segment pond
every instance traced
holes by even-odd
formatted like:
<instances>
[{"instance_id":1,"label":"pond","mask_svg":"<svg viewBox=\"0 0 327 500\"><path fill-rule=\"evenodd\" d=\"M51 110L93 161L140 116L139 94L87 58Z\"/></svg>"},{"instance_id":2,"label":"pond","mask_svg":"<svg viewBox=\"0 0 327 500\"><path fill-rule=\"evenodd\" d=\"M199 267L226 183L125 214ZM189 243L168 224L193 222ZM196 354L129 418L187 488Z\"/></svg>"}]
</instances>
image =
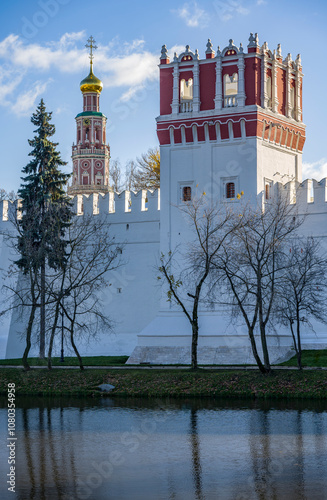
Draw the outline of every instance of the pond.
<instances>
[{"instance_id":1,"label":"pond","mask_svg":"<svg viewBox=\"0 0 327 500\"><path fill-rule=\"evenodd\" d=\"M16 422L16 494L8 492L6 483L9 466L7 462L9 448L3 445L0 452L1 472L0 498L30 499L148 500L322 500L327 498L327 402L295 402L289 403L224 400L174 400L105 398L98 400L27 398L17 399ZM0 415L2 443L6 443L7 411L2 400Z\"/></svg>"}]
</instances>

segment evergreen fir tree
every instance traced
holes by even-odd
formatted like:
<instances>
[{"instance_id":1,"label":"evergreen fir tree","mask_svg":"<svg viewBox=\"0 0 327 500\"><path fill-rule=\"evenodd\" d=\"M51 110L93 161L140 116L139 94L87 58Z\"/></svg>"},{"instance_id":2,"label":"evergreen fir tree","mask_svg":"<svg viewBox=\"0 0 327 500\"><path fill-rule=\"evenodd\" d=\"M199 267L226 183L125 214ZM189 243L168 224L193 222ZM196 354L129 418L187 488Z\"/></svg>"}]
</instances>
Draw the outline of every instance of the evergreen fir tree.
<instances>
[{"instance_id":1,"label":"evergreen fir tree","mask_svg":"<svg viewBox=\"0 0 327 500\"><path fill-rule=\"evenodd\" d=\"M65 239L65 230L69 225L72 214L70 200L64 189L70 176L61 172L60 167L66 165L56 148L58 144L50 141L55 132L55 126L50 123L52 114L47 112L42 98L36 112L31 116L31 121L36 127L34 139L28 141L33 150L28 154L33 158L22 170L26 177L22 177L23 182L18 192L19 197L22 201L22 217L19 222L20 228L20 234L18 238L18 249L20 253L20 258L16 263L21 270L26 274L32 270L35 275L39 275L41 301L40 306L40 357L45 358L45 271L46 265L54 269L65 267L66 257L66 247L68 243Z\"/></svg>"}]
</instances>

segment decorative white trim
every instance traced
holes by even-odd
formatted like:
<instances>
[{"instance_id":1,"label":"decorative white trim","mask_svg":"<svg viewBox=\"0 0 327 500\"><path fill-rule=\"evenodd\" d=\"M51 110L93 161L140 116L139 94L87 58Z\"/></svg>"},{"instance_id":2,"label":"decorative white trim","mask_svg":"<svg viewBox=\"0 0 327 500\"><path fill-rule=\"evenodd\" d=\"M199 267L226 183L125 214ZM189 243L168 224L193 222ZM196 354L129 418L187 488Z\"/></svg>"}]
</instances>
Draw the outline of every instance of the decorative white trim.
<instances>
[{"instance_id":1,"label":"decorative white trim","mask_svg":"<svg viewBox=\"0 0 327 500\"><path fill-rule=\"evenodd\" d=\"M180 93L179 84L179 68L178 63L174 62L173 81L173 98L171 107L172 109L172 114L177 114L179 111L179 91Z\"/></svg>"},{"instance_id":2,"label":"decorative white trim","mask_svg":"<svg viewBox=\"0 0 327 500\"><path fill-rule=\"evenodd\" d=\"M221 110L222 108L222 59L221 54L217 54L216 61L216 76L215 97L215 109Z\"/></svg>"},{"instance_id":3,"label":"decorative white trim","mask_svg":"<svg viewBox=\"0 0 327 500\"><path fill-rule=\"evenodd\" d=\"M239 53L238 68L238 90L237 105L240 107L244 107L245 105L246 96L245 92L244 73L245 65L244 60L244 56L243 51Z\"/></svg>"},{"instance_id":4,"label":"decorative white trim","mask_svg":"<svg viewBox=\"0 0 327 500\"><path fill-rule=\"evenodd\" d=\"M197 60L194 62L193 73L193 112L199 113L200 109L200 98L199 77L199 63Z\"/></svg>"}]
</instances>

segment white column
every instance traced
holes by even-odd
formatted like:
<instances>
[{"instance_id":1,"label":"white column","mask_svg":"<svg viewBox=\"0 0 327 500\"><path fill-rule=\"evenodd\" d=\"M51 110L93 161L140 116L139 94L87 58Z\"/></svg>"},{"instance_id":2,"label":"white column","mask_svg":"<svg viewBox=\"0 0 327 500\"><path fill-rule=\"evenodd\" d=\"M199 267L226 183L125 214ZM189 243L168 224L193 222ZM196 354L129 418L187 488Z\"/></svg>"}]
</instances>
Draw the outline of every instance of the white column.
<instances>
[{"instance_id":1,"label":"white column","mask_svg":"<svg viewBox=\"0 0 327 500\"><path fill-rule=\"evenodd\" d=\"M178 62L174 62L173 81L173 94L172 109L172 113L176 115L179 111L179 69Z\"/></svg>"},{"instance_id":2,"label":"white column","mask_svg":"<svg viewBox=\"0 0 327 500\"><path fill-rule=\"evenodd\" d=\"M245 93L244 74L244 70L245 66L244 61L244 56L243 52L239 52L238 67L238 98L237 102L238 106L243 107L245 106L245 101L246 97Z\"/></svg>"},{"instance_id":3,"label":"white column","mask_svg":"<svg viewBox=\"0 0 327 500\"><path fill-rule=\"evenodd\" d=\"M276 58L276 52L274 49L274 54L272 64L272 111L276 113L278 112L278 101L277 82L277 72L278 66Z\"/></svg>"},{"instance_id":4,"label":"white column","mask_svg":"<svg viewBox=\"0 0 327 500\"><path fill-rule=\"evenodd\" d=\"M296 76L296 104L295 102L296 108L296 119L297 121L301 121L301 95L300 97L301 88L300 90L301 84L301 75L299 71L297 71Z\"/></svg>"},{"instance_id":5,"label":"white column","mask_svg":"<svg viewBox=\"0 0 327 500\"><path fill-rule=\"evenodd\" d=\"M296 68L297 66L296 75L296 92L295 99L296 115L296 119L297 121L301 121L301 111L302 113L301 106L301 85L302 73L300 69L301 65L301 59L300 54L298 54L296 60Z\"/></svg>"},{"instance_id":6,"label":"white column","mask_svg":"<svg viewBox=\"0 0 327 500\"><path fill-rule=\"evenodd\" d=\"M94 183L94 160L92 157L91 164L91 185L95 184Z\"/></svg>"},{"instance_id":7,"label":"white column","mask_svg":"<svg viewBox=\"0 0 327 500\"><path fill-rule=\"evenodd\" d=\"M199 112L200 110L200 99L199 78L199 63L198 61L194 61L193 74L193 112Z\"/></svg>"},{"instance_id":8,"label":"white column","mask_svg":"<svg viewBox=\"0 0 327 500\"><path fill-rule=\"evenodd\" d=\"M286 115L289 119L290 118L292 117L291 113L292 109L291 102L291 97L290 78L290 74L291 70L290 66L291 60L291 55L289 52L288 54L284 62L285 62L286 66Z\"/></svg>"},{"instance_id":9,"label":"white column","mask_svg":"<svg viewBox=\"0 0 327 500\"><path fill-rule=\"evenodd\" d=\"M216 77L215 98L215 109L222 109L222 59L221 54L219 49L218 48L216 67Z\"/></svg>"},{"instance_id":10,"label":"white column","mask_svg":"<svg viewBox=\"0 0 327 500\"><path fill-rule=\"evenodd\" d=\"M267 59L266 50L268 49L266 41L262 47L262 54L261 75L261 105L264 109L268 107L268 103L267 82Z\"/></svg>"}]
</instances>

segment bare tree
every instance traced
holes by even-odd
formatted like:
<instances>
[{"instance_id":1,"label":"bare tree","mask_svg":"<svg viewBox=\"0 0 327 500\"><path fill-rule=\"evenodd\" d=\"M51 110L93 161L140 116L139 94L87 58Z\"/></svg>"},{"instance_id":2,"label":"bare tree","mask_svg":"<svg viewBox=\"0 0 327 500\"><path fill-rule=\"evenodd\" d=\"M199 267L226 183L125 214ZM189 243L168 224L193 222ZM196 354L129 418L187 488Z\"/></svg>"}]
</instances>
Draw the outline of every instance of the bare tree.
<instances>
[{"instance_id":1,"label":"bare tree","mask_svg":"<svg viewBox=\"0 0 327 500\"><path fill-rule=\"evenodd\" d=\"M158 279L162 276L168 285L167 297L169 301L173 300L180 307L190 323L192 330L191 361L192 370L198 367L197 355L199 330L198 315L199 305L203 288L211 270L213 261L217 256L225 240L234 230L238 223L229 207L224 205L220 206L207 204L203 196L199 199L193 199L180 208L194 231L195 235L194 241L190 243L186 252L177 259L178 251L161 256L161 260L159 270L161 274ZM178 260L183 263L184 271L173 274Z\"/></svg>"},{"instance_id":2,"label":"bare tree","mask_svg":"<svg viewBox=\"0 0 327 500\"><path fill-rule=\"evenodd\" d=\"M118 193L122 191L123 187L122 176L121 167L120 163L118 159L110 161L110 174L111 180L110 184L113 190Z\"/></svg>"},{"instance_id":3,"label":"bare tree","mask_svg":"<svg viewBox=\"0 0 327 500\"><path fill-rule=\"evenodd\" d=\"M135 165L132 185L132 189L136 191L143 189L158 189L160 186L160 153L158 148L150 148L147 153L142 154L141 157L137 158Z\"/></svg>"},{"instance_id":4,"label":"bare tree","mask_svg":"<svg viewBox=\"0 0 327 500\"><path fill-rule=\"evenodd\" d=\"M14 193L16 192L12 190L9 192L8 193L5 189L1 188L0 191L0 201L7 200L13 202L16 200L17 200L17 193Z\"/></svg>"},{"instance_id":5,"label":"bare tree","mask_svg":"<svg viewBox=\"0 0 327 500\"><path fill-rule=\"evenodd\" d=\"M125 189L129 191L134 190L134 182L135 166L135 162L132 160L131 160L126 164L125 171Z\"/></svg>"},{"instance_id":6,"label":"bare tree","mask_svg":"<svg viewBox=\"0 0 327 500\"><path fill-rule=\"evenodd\" d=\"M51 359L54 340L57 330L60 310L62 310L70 323L69 331L71 344L82 368L82 361L74 340L75 329L82 333L90 332L94 329L99 331L101 326L110 330L111 326L108 316L101 304L100 290L103 291L105 287L110 286L110 272L122 265L120 256L122 246L116 244L115 239L109 234L109 226L104 218L96 218L92 215L75 218L68 231L69 246L67 252L67 263L58 274L48 276L48 293L54 305L54 312L48 350L48 368L51 369L52 365Z\"/></svg>"},{"instance_id":7,"label":"bare tree","mask_svg":"<svg viewBox=\"0 0 327 500\"><path fill-rule=\"evenodd\" d=\"M263 374L270 373L271 369L267 339L267 326L270 319L276 294L276 284L283 274L286 267L282 257L283 246L302 222L296 215L294 206L290 204L277 192L274 199L265 205L264 210L260 207L256 209L248 205L243 211L240 218L242 223L224 244L224 252L220 252L214 263L221 283L221 272L224 277L227 301L232 307L233 315L241 315L246 323L254 357L259 368ZM255 339L255 327L259 328L261 346L263 353L263 362L260 358Z\"/></svg>"},{"instance_id":8,"label":"bare tree","mask_svg":"<svg viewBox=\"0 0 327 500\"><path fill-rule=\"evenodd\" d=\"M47 317L48 369L52 367L51 359L55 336L58 331L60 313L63 311L69 322L69 332L71 344L82 368L82 361L78 351L74 337L76 332L83 337L94 335L102 330L110 331L112 325L107 312L102 306L101 296L100 292L110 285L110 271L122 265L121 258L122 243L116 244L115 239L109 233L109 226L104 218L85 215L73 219L71 224L66 231L66 238L69 243L66 249L65 263L57 269L47 266L45 276L45 303L47 307ZM17 310L27 319L25 332L26 346L23 357L23 364L26 371L30 368L27 359L33 343L32 336L38 337L35 331L35 321L37 312L40 308L41 282L38 261L38 247L34 247L32 238L24 243L32 247L28 254L32 264L35 260L35 265L30 265L27 272L23 273L13 264L10 269L4 286L7 301L0 315ZM12 210L9 214L13 229L5 234L7 241L17 253L17 233L20 234L21 226L18 222L15 211ZM56 253L56 247L51 250Z\"/></svg>"},{"instance_id":9,"label":"bare tree","mask_svg":"<svg viewBox=\"0 0 327 500\"><path fill-rule=\"evenodd\" d=\"M286 247L283 259L283 265L286 271L283 275L277 286L277 298L275 310L275 315L277 319L282 325L289 326L291 331L299 369L302 369L301 323L305 322L309 324L309 318L314 318L319 321L325 323L327 322L326 315L327 280L326 269L327 260L319 242L311 238L298 238L291 242L288 249Z\"/></svg>"},{"instance_id":10,"label":"bare tree","mask_svg":"<svg viewBox=\"0 0 327 500\"><path fill-rule=\"evenodd\" d=\"M40 277L38 261L39 261L39 248L34 243L32 238L25 238L26 255L28 255L30 265L24 272L17 267L14 262L10 266L4 281L3 289L4 291L4 306L2 313L3 315L17 309L22 316L27 311L28 317L25 334L26 345L22 360L25 371L30 369L27 359L32 345L32 336L35 318L37 312L40 307ZM19 218L17 217L16 206L14 205L8 210L8 223L9 227L3 233L6 243L11 249L13 255L19 255L19 241L17 237L22 237L23 231ZM37 217L38 210L38 206L31 206L31 216Z\"/></svg>"}]
</instances>

